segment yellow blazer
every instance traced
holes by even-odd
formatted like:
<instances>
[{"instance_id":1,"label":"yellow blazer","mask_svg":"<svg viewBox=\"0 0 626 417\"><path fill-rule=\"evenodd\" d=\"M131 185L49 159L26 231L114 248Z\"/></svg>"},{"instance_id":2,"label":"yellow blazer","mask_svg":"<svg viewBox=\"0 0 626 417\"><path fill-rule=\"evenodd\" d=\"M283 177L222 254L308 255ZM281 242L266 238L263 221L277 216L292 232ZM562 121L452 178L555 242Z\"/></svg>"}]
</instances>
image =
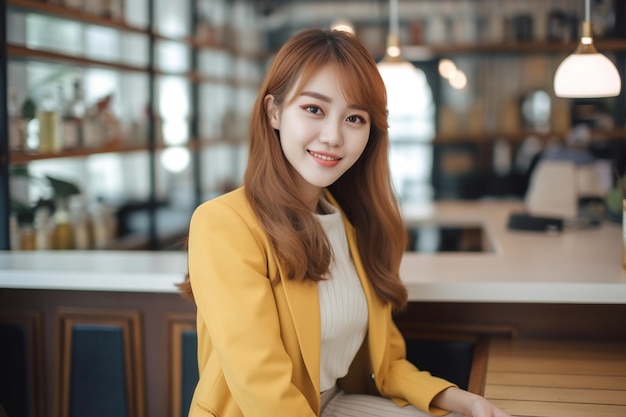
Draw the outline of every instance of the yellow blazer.
<instances>
[{"instance_id":1,"label":"yellow blazer","mask_svg":"<svg viewBox=\"0 0 626 417\"><path fill-rule=\"evenodd\" d=\"M189 233L188 266L197 309L199 379L190 408L189 417L209 416L224 417L256 416L261 417L312 417L320 415L320 312L317 286L313 281L299 282L287 279L262 228L250 207L243 189L239 189L204 203L193 213ZM380 301L365 274L357 248L354 229L342 213L352 257L367 299L369 317L368 334L346 377L338 383L348 393L367 393L388 397L401 406L411 403L421 409L439 415L447 413L430 405L433 396L454 384L418 370L405 359L405 342L392 320L390 305ZM328 192L328 200L337 207L336 202Z\"/></svg>"}]
</instances>

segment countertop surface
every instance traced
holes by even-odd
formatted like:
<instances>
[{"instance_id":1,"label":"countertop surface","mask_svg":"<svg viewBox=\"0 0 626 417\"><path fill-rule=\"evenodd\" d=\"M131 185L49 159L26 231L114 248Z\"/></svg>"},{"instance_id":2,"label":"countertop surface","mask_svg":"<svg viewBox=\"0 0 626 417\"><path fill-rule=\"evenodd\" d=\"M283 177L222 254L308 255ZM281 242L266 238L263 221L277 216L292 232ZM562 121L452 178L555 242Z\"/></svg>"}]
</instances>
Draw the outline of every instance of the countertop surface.
<instances>
[{"instance_id":1,"label":"countertop surface","mask_svg":"<svg viewBox=\"0 0 626 417\"><path fill-rule=\"evenodd\" d=\"M403 212L407 225L478 226L484 231L486 250L481 252L438 252L430 253L406 252L401 267L401 276L407 287L410 301L463 302L574 303L591 304L626 304L626 271L622 266L622 224L606 222L595 228L570 228L559 234L509 231L507 225L509 213L524 210L520 202L480 201L476 202L441 202L431 206L404 207ZM182 252L44 251L38 252L0 252L0 288L176 293L175 283L182 281L186 270L186 255Z\"/></svg>"},{"instance_id":2,"label":"countertop surface","mask_svg":"<svg viewBox=\"0 0 626 417\"><path fill-rule=\"evenodd\" d=\"M626 271L622 265L622 224L605 221L598 227L568 226L559 234L524 231L511 231L506 228L510 213L525 211L521 202L482 201L477 202L443 202L430 209L404 207L404 213L407 223L451 225L481 226L485 232L488 251L467 253L456 252L425 254L406 252L401 267L401 275L409 291L409 299L428 301L583 303L626 304Z\"/></svg>"}]
</instances>

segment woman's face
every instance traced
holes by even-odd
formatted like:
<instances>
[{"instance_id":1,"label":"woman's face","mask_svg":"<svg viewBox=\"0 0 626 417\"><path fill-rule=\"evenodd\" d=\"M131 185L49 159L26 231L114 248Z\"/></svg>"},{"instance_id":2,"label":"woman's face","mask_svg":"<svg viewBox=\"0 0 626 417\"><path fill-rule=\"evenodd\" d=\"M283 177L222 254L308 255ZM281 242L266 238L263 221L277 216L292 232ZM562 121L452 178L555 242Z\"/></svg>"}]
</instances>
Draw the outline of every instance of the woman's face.
<instances>
[{"instance_id":1,"label":"woman's face","mask_svg":"<svg viewBox=\"0 0 626 417\"><path fill-rule=\"evenodd\" d=\"M315 208L322 188L331 185L355 163L365 149L370 133L370 115L362 108L346 101L340 86L340 78L335 67L326 65L310 79L297 97L289 96L284 107L277 108L273 96L268 95L265 102L273 128L279 131L281 147L286 158L298 174L297 181L305 202Z\"/></svg>"}]
</instances>

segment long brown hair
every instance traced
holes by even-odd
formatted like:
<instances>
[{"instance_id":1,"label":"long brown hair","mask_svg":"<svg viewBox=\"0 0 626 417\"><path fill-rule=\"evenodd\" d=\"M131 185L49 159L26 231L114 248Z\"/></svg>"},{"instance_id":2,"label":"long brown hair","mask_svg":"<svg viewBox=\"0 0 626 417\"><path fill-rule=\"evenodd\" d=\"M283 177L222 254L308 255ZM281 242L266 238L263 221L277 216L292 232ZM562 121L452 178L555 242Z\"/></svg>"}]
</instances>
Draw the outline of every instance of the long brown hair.
<instances>
[{"instance_id":1,"label":"long brown hair","mask_svg":"<svg viewBox=\"0 0 626 417\"><path fill-rule=\"evenodd\" d=\"M391 182L388 161L388 134L385 85L370 54L353 36L344 32L310 29L299 33L286 42L276 55L269 69L252 110L249 138L249 158L244 178L245 192L255 213L274 247L276 255L290 279L320 281L329 269L331 250L323 230L311 212L298 197L298 190L294 181L295 171L283 155L277 132L272 127L264 102L265 95L272 94L277 106L284 105L288 96L296 97L305 84L321 67L329 64L336 65L342 77L343 92L348 100L366 109L371 119L370 137L362 155L353 166L328 188L356 230L357 245L367 275L380 299L391 304L397 310L404 308L407 302L407 292L399 277L399 267L406 244L406 234ZM183 295L193 297L188 275L178 286Z\"/></svg>"},{"instance_id":2,"label":"long brown hair","mask_svg":"<svg viewBox=\"0 0 626 417\"><path fill-rule=\"evenodd\" d=\"M311 212L299 198L294 178L296 173L283 154L277 132L270 126L270 118L264 104L265 95L272 94L278 109L290 97L296 97L307 82L321 67L330 64L339 69L343 91L349 101L363 107L371 117L370 137L363 153L356 163L328 188L356 230L358 249L367 275L379 297L397 309L403 308L407 301L407 293L399 277L399 267L405 247L406 234L391 183L388 161L388 137L386 95L384 83L370 54L354 36L344 32L310 29L301 32L286 42L273 60L253 107L250 128L249 158L244 178L245 191L252 207L275 249L275 254L291 280L323 280L331 259L331 250L321 227Z\"/></svg>"}]
</instances>

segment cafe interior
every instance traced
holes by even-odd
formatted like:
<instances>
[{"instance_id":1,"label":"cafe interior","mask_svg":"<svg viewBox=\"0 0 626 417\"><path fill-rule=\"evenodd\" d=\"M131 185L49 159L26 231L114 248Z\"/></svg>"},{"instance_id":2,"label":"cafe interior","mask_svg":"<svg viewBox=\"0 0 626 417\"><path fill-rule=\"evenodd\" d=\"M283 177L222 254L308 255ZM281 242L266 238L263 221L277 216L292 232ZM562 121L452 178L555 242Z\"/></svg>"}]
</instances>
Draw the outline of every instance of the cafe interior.
<instances>
[{"instance_id":1,"label":"cafe interior","mask_svg":"<svg viewBox=\"0 0 626 417\"><path fill-rule=\"evenodd\" d=\"M387 87L391 177L409 238L399 272L409 294L409 307L393 317L407 344L407 358L419 367L489 399L512 416L563 417L626 416L626 167L626 2L620 0L181 0L0 0L3 48L0 55L0 417L68 417L73 416L186 417L198 377L195 304L180 295L177 287L187 272L186 241L191 214L202 203L241 186L248 156L249 114L268 66L282 44L299 30L314 27L348 31L360 39L375 60Z\"/></svg>"}]
</instances>

